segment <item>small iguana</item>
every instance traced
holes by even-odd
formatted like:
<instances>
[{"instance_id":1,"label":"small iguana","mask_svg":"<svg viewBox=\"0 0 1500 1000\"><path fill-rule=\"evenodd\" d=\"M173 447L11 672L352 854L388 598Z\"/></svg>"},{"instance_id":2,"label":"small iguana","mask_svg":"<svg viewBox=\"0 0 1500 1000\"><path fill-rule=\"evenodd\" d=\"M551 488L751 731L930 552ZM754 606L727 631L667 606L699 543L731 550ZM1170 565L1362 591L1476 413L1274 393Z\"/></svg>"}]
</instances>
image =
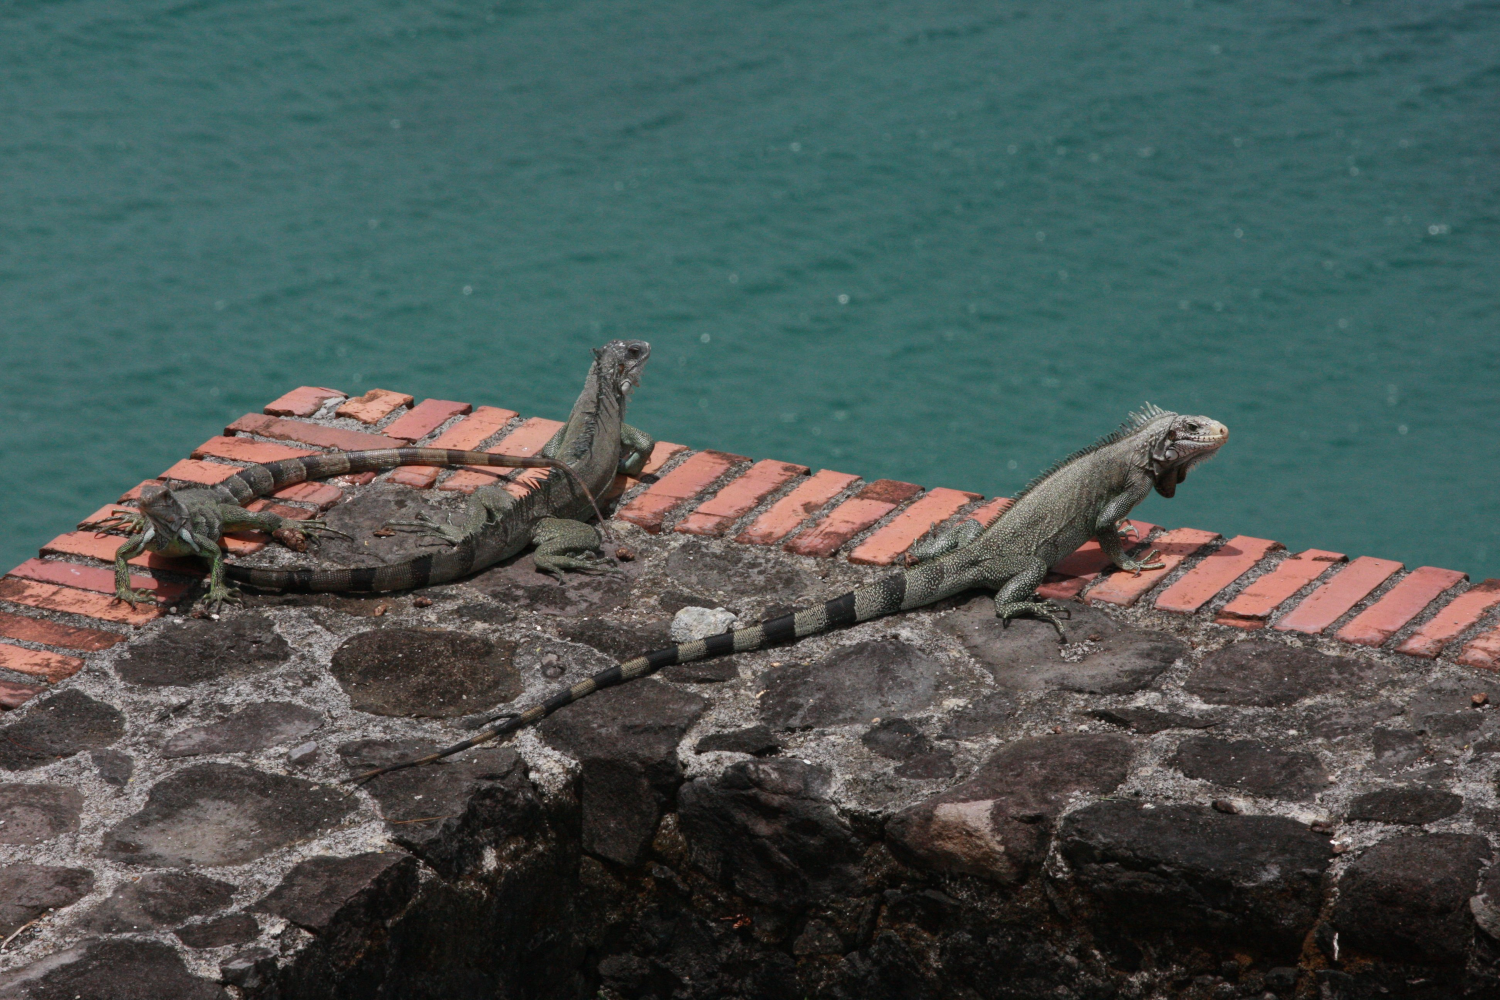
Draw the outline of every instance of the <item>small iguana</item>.
<instances>
[{"instance_id":1,"label":"small iguana","mask_svg":"<svg viewBox=\"0 0 1500 1000\"><path fill-rule=\"evenodd\" d=\"M156 603L153 594L130 589L128 560L146 551L174 557L197 556L210 560L210 583L204 602L215 608L238 595L224 584L225 561L218 542L226 532L264 530L292 548L304 549L309 538L319 533L338 533L319 520L288 519L269 511L248 511L243 504L278 490L313 479L413 465L445 467L467 465L504 467L555 468L564 464L546 457L520 457L450 449L398 448L352 452L335 452L254 465L243 469L213 487L174 489L153 482L142 486L138 512L120 511L98 522L82 525L100 530L125 530L131 534L115 555L116 599L130 603Z\"/></svg>"},{"instance_id":2,"label":"small iguana","mask_svg":"<svg viewBox=\"0 0 1500 1000\"><path fill-rule=\"evenodd\" d=\"M1162 566L1151 562L1155 551L1139 561L1126 555L1117 526L1152 489L1170 499L1193 465L1215 454L1228 438L1228 429L1213 419L1166 412L1148 403L1113 433L1071 455L1032 480L988 529L970 518L943 532L932 530L912 549L918 564L816 607L652 652L597 673L533 707L435 754L373 770L354 779L363 781L389 771L429 763L522 728L601 689L651 674L662 667L788 643L837 628L920 607L976 587L995 588L995 613L1007 626L1010 619L1025 615L1051 623L1065 642L1062 624L1051 605L1034 594L1050 569L1093 536L1116 568L1133 573Z\"/></svg>"},{"instance_id":3,"label":"small iguana","mask_svg":"<svg viewBox=\"0 0 1500 1000\"><path fill-rule=\"evenodd\" d=\"M393 565L336 569L269 569L232 565L225 567L229 578L261 589L327 592L396 590L448 582L498 562L534 544L536 569L559 576L565 571L599 573L611 568L599 552L600 534L583 519L596 511L592 497L604 495L617 474L639 475L655 444L644 432L622 422L629 395L637 387L651 348L647 342L615 340L598 349L581 393L566 423L540 451L540 456L565 465L566 470L556 468L519 498L499 485L481 488L470 495L460 527L442 525L429 520L391 524L416 529L447 543L450 548Z\"/></svg>"}]
</instances>

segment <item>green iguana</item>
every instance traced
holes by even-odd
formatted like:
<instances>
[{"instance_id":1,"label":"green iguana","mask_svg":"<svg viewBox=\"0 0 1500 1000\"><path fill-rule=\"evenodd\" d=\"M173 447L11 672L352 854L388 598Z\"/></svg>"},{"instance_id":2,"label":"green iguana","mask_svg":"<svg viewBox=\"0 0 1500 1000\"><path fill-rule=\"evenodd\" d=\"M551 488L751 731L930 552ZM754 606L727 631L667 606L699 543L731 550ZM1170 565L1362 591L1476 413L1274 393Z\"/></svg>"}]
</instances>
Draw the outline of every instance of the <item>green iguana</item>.
<instances>
[{"instance_id":1,"label":"green iguana","mask_svg":"<svg viewBox=\"0 0 1500 1000\"><path fill-rule=\"evenodd\" d=\"M520 498L498 485L477 489L469 498L461 526L442 525L429 520L391 525L418 529L452 547L393 565L338 569L266 569L233 565L225 567L229 578L266 590L335 591L388 591L448 582L505 559L534 544L537 570L561 576L564 571L603 572L611 568L599 552L600 534L583 519L597 511L592 498L604 494L617 474L639 475L655 444L647 434L622 422L627 400L638 383L651 350L646 342L614 340L597 350L583 389L566 423L539 452L555 468Z\"/></svg>"},{"instance_id":2,"label":"green iguana","mask_svg":"<svg viewBox=\"0 0 1500 1000\"><path fill-rule=\"evenodd\" d=\"M353 779L363 781L389 771L429 763L522 728L601 689L651 674L662 667L788 643L837 628L920 607L976 587L995 588L995 613L1003 622L1024 615L1049 622L1065 642L1062 624L1051 605L1034 594L1049 570L1092 536L1119 570L1135 573L1163 565L1127 556L1117 526L1152 489L1170 499L1193 465L1215 454L1228 438L1228 429L1213 419L1166 412L1148 403L1113 433L1071 455L1031 481L988 529L969 518L945 531L930 530L914 548L915 566L812 608L645 654L600 672L516 715L438 753L372 770Z\"/></svg>"}]
</instances>

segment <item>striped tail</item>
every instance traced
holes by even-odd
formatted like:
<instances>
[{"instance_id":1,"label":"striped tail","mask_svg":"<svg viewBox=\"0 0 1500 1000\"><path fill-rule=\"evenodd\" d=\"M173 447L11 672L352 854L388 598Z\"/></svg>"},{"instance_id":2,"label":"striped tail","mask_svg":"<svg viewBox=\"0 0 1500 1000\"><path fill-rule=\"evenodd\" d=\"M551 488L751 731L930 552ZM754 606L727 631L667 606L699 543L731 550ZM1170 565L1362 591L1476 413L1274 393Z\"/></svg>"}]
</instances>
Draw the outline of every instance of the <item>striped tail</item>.
<instances>
[{"instance_id":1,"label":"striped tail","mask_svg":"<svg viewBox=\"0 0 1500 1000\"><path fill-rule=\"evenodd\" d=\"M426 756L377 768L350 780L357 784L392 771L429 764L495 738L518 731L602 689L650 675L663 667L767 648L880 617L936 600L938 595L919 600L909 600L908 591L925 591L922 586L908 587L924 575L920 567L856 589L815 608L789 614L699 640L674 645L622 662L551 696L547 700L468 739Z\"/></svg>"}]
</instances>

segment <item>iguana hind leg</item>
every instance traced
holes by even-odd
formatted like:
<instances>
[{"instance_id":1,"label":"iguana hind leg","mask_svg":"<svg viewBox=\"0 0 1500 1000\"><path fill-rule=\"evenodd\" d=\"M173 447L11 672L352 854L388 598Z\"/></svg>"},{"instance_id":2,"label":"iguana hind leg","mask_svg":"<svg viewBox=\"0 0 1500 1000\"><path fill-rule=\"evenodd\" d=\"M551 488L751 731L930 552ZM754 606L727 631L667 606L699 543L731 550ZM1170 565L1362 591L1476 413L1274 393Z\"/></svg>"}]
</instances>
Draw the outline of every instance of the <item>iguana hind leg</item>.
<instances>
[{"instance_id":1,"label":"iguana hind leg","mask_svg":"<svg viewBox=\"0 0 1500 1000\"><path fill-rule=\"evenodd\" d=\"M601 541L599 533L593 526L579 521L546 517L538 522L533 532L533 540L536 546L533 558L538 571L555 576L560 580L564 571L598 574L617 571L599 552Z\"/></svg>"},{"instance_id":2,"label":"iguana hind leg","mask_svg":"<svg viewBox=\"0 0 1500 1000\"><path fill-rule=\"evenodd\" d=\"M994 599L996 616L1002 620L1002 627L1007 627L1010 620L1017 617L1030 617L1050 623L1057 632L1060 642L1067 642L1062 623L1063 618L1071 619L1071 611L1057 607L1047 600L1037 599L1036 590L1045 578L1048 568L1045 560L1035 556L1013 556L993 559L985 566L986 574L992 583L1000 584Z\"/></svg>"},{"instance_id":3,"label":"iguana hind leg","mask_svg":"<svg viewBox=\"0 0 1500 1000\"><path fill-rule=\"evenodd\" d=\"M906 562L910 565L929 561L970 543L984 531L984 526L971 518L966 518L953 526L943 530L936 522L908 549Z\"/></svg>"}]
</instances>

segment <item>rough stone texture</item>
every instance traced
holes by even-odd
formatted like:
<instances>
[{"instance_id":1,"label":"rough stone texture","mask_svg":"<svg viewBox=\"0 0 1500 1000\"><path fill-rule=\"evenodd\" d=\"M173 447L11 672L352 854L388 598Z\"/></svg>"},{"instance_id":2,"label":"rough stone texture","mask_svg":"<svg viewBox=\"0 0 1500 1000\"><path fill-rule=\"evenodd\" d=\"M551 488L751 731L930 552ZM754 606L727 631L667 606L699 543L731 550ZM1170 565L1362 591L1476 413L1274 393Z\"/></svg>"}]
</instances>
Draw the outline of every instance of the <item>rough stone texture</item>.
<instances>
[{"instance_id":1,"label":"rough stone texture","mask_svg":"<svg viewBox=\"0 0 1500 1000\"><path fill-rule=\"evenodd\" d=\"M381 919L390 914L364 912L349 914L348 909L368 911L377 900L386 901L410 893L394 889L392 883L415 880L417 867L414 857L397 852L375 852L347 857L315 857L299 863L269 895L256 904L257 910L274 914L316 933L326 933L338 918L358 925Z\"/></svg>"},{"instance_id":2,"label":"rough stone texture","mask_svg":"<svg viewBox=\"0 0 1500 1000\"><path fill-rule=\"evenodd\" d=\"M1182 741L1168 763L1187 776L1242 790L1253 795L1291 800L1304 799L1327 786L1327 775L1311 753L1281 751L1256 740L1227 741L1212 737L1190 737Z\"/></svg>"},{"instance_id":3,"label":"rough stone texture","mask_svg":"<svg viewBox=\"0 0 1500 1000\"><path fill-rule=\"evenodd\" d=\"M1305 698L1335 692L1354 691L1367 684L1377 683L1391 676L1391 670L1378 662L1362 658L1329 656L1313 650L1264 640L1250 640L1230 645L1205 657L1184 684L1185 690L1212 704L1247 706L1286 706Z\"/></svg>"},{"instance_id":4,"label":"rough stone texture","mask_svg":"<svg viewBox=\"0 0 1500 1000\"><path fill-rule=\"evenodd\" d=\"M320 713L295 704L280 702L262 702L248 705L231 715L212 724L185 729L173 735L161 750L163 757L181 757L208 754L239 753L292 742L315 731L324 721Z\"/></svg>"},{"instance_id":5,"label":"rough stone texture","mask_svg":"<svg viewBox=\"0 0 1500 1000\"><path fill-rule=\"evenodd\" d=\"M1216 725L1223 720L1212 716L1195 716L1146 708L1099 709L1091 712L1093 716L1107 722L1127 728L1139 733L1149 735L1172 729L1206 729Z\"/></svg>"},{"instance_id":6,"label":"rough stone texture","mask_svg":"<svg viewBox=\"0 0 1500 1000\"><path fill-rule=\"evenodd\" d=\"M542 615L575 617L587 613L599 613L621 606L630 600L631 584L638 571L631 562L623 564L617 573L596 575L573 574L561 582L536 570L532 556L527 554L505 565L484 571L468 581L467 586L513 609Z\"/></svg>"},{"instance_id":7,"label":"rough stone texture","mask_svg":"<svg viewBox=\"0 0 1500 1000\"><path fill-rule=\"evenodd\" d=\"M220 622L209 619L173 619L143 642L130 644L127 653L116 662L116 669L122 680L139 685L190 685L226 677L252 674L285 662L291 655L291 647L275 630L271 620L265 614L238 614Z\"/></svg>"},{"instance_id":8,"label":"rough stone texture","mask_svg":"<svg viewBox=\"0 0 1500 1000\"><path fill-rule=\"evenodd\" d=\"M35 784L0 784L0 843L21 845L38 844L77 830L84 799L77 789L55 785Z\"/></svg>"},{"instance_id":9,"label":"rough stone texture","mask_svg":"<svg viewBox=\"0 0 1500 1000\"><path fill-rule=\"evenodd\" d=\"M700 739L695 746L695 753L702 753L718 751L760 755L775 753L781 749L782 745L769 728L763 725L758 725L735 731L711 734Z\"/></svg>"},{"instance_id":10,"label":"rough stone texture","mask_svg":"<svg viewBox=\"0 0 1500 1000\"><path fill-rule=\"evenodd\" d=\"M260 931L259 924L252 915L244 913L234 913L195 923L191 923L175 929L173 934L189 948L202 949L244 944L255 939Z\"/></svg>"},{"instance_id":11,"label":"rough stone texture","mask_svg":"<svg viewBox=\"0 0 1500 1000\"><path fill-rule=\"evenodd\" d=\"M219 984L191 975L177 952L167 945L154 941L111 939L82 944L7 976L0 976L0 997L25 997L31 1000L78 1000L85 997L106 1000L229 1000L229 995Z\"/></svg>"},{"instance_id":12,"label":"rough stone texture","mask_svg":"<svg viewBox=\"0 0 1500 1000\"><path fill-rule=\"evenodd\" d=\"M21 717L0 729L0 770L29 770L82 751L109 746L119 740L125 733L124 716L114 707L96 700L75 689L66 689L34 700L17 715Z\"/></svg>"},{"instance_id":13,"label":"rough stone texture","mask_svg":"<svg viewBox=\"0 0 1500 1000\"><path fill-rule=\"evenodd\" d=\"M1028 619L1012 621L1007 628L995 617L993 599L981 596L968 602L960 611L947 619L944 626L961 640L972 656L992 672L998 685L1015 690L1057 689L1102 694L1125 693L1142 689L1188 651L1185 643L1164 634L1123 628L1101 610L1076 606L1065 628L1070 642L1091 642L1090 650L1076 662L1065 657L1052 627L1048 623Z\"/></svg>"},{"instance_id":14,"label":"rough stone texture","mask_svg":"<svg viewBox=\"0 0 1500 1000\"><path fill-rule=\"evenodd\" d=\"M745 546L691 539L673 548L665 559L664 572L675 586L706 597L738 613L742 602L760 603L777 600L793 603L802 601L813 580L797 561L786 559L759 546Z\"/></svg>"},{"instance_id":15,"label":"rough stone texture","mask_svg":"<svg viewBox=\"0 0 1500 1000\"><path fill-rule=\"evenodd\" d=\"M154 786L144 808L111 829L105 836L103 854L126 863L172 867L240 864L312 836L334 825L355 806L342 791L330 786L226 764L200 764L174 774Z\"/></svg>"},{"instance_id":16,"label":"rough stone texture","mask_svg":"<svg viewBox=\"0 0 1500 1000\"><path fill-rule=\"evenodd\" d=\"M951 777L955 772L951 752L934 746L931 740L908 719L885 719L861 736L861 742L878 755L902 762L894 773L899 777L918 779L935 779Z\"/></svg>"},{"instance_id":17,"label":"rough stone texture","mask_svg":"<svg viewBox=\"0 0 1500 1000\"><path fill-rule=\"evenodd\" d=\"M1340 929L1342 946L1388 960L1442 963L1461 962L1468 951L1474 918L1470 906L1481 867L1491 856L1491 847L1484 837L1455 833L1434 833L1394 837L1376 844L1361 854L1343 875L1332 921Z\"/></svg>"},{"instance_id":18,"label":"rough stone texture","mask_svg":"<svg viewBox=\"0 0 1500 1000\"><path fill-rule=\"evenodd\" d=\"M1417 786L1379 789L1361 795L1351 802L1347 814L1347 819L1397 824L1424 825L1457 813L1463 806L1463 796L1434 788Z\"/></svg>"},{"instance_id":19,"label":"rough stone texture","mask_svg":"<svg viewBox=\"0 0 1500 1000\"><path fill-rule=\"evenodd\" d=\"M601 652L616 661L622 661L652 650L665 648L672 641L669 634L669 619L652 620L644 625L628 625L616 623L600 618L582 618L562 625L558 633L571 642L588 646Z\"/></svg>"},{"instance_id":20,"label":"rough stone texture","mask_svg":"<svg viewBox=\"0 0 1500 1000\"><path fill-rule=\"evenodd\" d=\"M516 698L522 688L514 662L515 644L443 629L382 628L358 634L344 642L333 654L331 669L356 709L382 715L404 715L449 718L481 711Z\"/></svg>"},{"instance_id":21,"label":"rough stone texture","mask_svg":"<svg viewBox=\"0 0 1500 1000\"><path fill-rule=\"evenodd\" d=\"M128 754L113 750L96 750L91 753L91 759L102 781L114 787L124 787L129 781L134 769L134 762Z\"/></svg>"},{"instance_id":22,"label":"rough stone texture","mask_svg":"<svg viewBox=\"0 0 1500 1000\"><path fill-rule=\"evenodd\" d=\"M62 909L76 902L89 892L95 881L93 873L86 869L22 863L0 866L0 940L8 937L24 925L50 911Z\"/></svg>"},{"instance_id":23,"label":"rough stone texture","mask_svg":"<svg viewBox=\"0 0 1500 1000\"><path fill-rule=\"evenodd\" d=\"M863 642L841 648L811 664L795 664L767 671L763 678L767 692L760 702L764 720L775 729L790 730L863 722L892 715L914 713L930 707L939 692L943 664L898 638Z\"/></svg>"},{"instance_id":24,"label":"rough stone texture","mask_svg":"<svg viewBox=\"0 0 1500 1000\"><path fill-rule=\"evenodd\" d=\"M689 642L725 632L740 625L740 621L734 613L722 608L713 609L693 607L684 607L676 612L671 620L670 633L673 642Z\"/></svg>"},{"instance_id":25,"label":"rough stone texture","mask_svg":"<svg viewBox=\"0 0 1500 1000\"><path fill-rule=\"evenodd\" d=\"M80 922L81 928L102 933L144 931L176 925L191 917L201 916L221 910L231 902L235 889L233 884L193 873L169 872L149 872L136 880L123 883L101 904L88 913Z\"/></svg>"}]
</instances>

